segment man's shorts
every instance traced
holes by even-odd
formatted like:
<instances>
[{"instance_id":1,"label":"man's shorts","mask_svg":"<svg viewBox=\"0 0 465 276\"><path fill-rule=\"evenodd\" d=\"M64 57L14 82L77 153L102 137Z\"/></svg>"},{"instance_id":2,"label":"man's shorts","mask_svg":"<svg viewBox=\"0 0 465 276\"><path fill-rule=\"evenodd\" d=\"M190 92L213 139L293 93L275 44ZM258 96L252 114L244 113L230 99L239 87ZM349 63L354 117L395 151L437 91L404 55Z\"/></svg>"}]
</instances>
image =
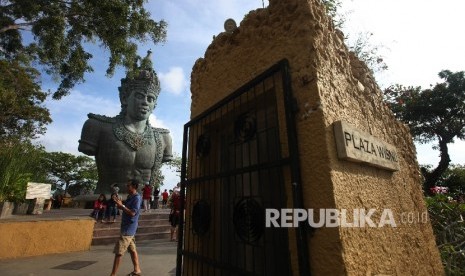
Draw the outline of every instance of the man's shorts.
<instances>
[{"instance_id":1,"label":"man's shorts","mask_svg":"<svg viewBox=\"0 0 465 276\"><path fill-rule=\"evenodd\" d=\"M117 255L123 255L127 250L134 252L136 251L135 238L135 236L120 236L120 237L116 244L115 245L113 253Z\"/></svg>"}]
</instances>

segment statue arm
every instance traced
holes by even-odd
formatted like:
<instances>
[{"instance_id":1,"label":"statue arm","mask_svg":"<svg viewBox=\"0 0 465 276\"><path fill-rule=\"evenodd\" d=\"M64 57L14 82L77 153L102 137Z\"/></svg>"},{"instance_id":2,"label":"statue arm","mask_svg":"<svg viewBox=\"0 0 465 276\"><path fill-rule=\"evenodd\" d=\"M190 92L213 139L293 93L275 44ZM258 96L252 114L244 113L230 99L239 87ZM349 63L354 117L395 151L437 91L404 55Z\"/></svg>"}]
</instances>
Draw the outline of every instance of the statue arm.
<instances>
[{"instance_id":1,"label":"statue arm","mask_svg":"<svg viewBox=\"0 0 465 276\"><path fill-rule=\"evenodd\" d=\"M165 129L160 129L160 128L156 130L160 133L160 135L164 145L163 152L162 163L171 161L173 159L172 148L172 139L169 130Z\"/></svg>"},{"instance_id":2,"label":"statue arm","mask_svg":"<svg viewBox=\"0 0 465 276\"><path fill-rule=\"evenodd\" d=\"M99 126L99 122L94 119L90 118L84 124L81 134L81 138L79 141L79 145L78 150L83 153L87 155L94 156L96 155L98 148L98 143L101 126Z\"/></svg>"},{"instance_id":3,"label":"statue arm","mask_svg":"<svg viewBox=\"0 0 465 276\"><path fill-rule=\"evenodd\" d=\"M163 137L164 142L165 146L164 149L162 162L168 162L172 160L173 159L172 148L172 140L171 136L168 131L168 133L164 134Z\"/></svg>"}]
</instances>

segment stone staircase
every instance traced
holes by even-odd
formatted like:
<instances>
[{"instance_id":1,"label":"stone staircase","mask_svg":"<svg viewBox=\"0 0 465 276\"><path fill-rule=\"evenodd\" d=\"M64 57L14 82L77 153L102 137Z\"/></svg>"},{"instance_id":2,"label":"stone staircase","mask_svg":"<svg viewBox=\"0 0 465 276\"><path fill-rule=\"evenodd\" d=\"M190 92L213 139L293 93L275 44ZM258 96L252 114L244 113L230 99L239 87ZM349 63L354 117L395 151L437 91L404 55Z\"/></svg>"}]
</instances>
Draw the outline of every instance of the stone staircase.
<instances>
[{"instance_id":1,"label":"stone staircase","mask_svg":"<svg viewBox=\"0 0 465 276\"><path fill-rule=\"evenodd\" d=\"M168 240L170 237L170 225L168 220L169 214L169 209L155 209L150 212L142 212L139 218L139 224L136 236L136 241L147 240L155 240L164 239ZM121 216L117 216L117 219L115 223L104 223L96 222L94 229L93 236L92 245L106 245L115 243L119 237L120 233Z\"/></svg>"}]
</instances>

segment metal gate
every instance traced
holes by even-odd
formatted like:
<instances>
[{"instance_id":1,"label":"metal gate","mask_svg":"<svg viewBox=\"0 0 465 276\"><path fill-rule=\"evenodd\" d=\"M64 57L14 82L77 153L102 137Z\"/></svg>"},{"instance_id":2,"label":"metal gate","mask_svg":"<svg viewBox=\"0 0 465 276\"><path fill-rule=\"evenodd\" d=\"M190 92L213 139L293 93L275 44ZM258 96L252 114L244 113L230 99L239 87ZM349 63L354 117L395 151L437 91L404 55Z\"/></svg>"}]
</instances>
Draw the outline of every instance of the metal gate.
<instances>
[{"instance_id":1,"label":"metal gate","mask_svg":"<svg viewBox=\"0 0 465 276\"><path fill-rule=\"evenodd\" d=\"M186 124L184 128L181 179L181 195L185 200L182 207L186 215L181 218L177 266L177 275L197 275L201 276L214 275L291 275L288 228L265 228L265 209L270 208L277 209L288 208L288 197L292 198L294 206L300 206L300 195L297 191L299 179L297 147L292 108L293 104L291 92L287 61L283 60ZM306 242L303 228L297 231L297 243L301 275L307 270L301 266L305 262Z\"/></svg>"}]
</instances>

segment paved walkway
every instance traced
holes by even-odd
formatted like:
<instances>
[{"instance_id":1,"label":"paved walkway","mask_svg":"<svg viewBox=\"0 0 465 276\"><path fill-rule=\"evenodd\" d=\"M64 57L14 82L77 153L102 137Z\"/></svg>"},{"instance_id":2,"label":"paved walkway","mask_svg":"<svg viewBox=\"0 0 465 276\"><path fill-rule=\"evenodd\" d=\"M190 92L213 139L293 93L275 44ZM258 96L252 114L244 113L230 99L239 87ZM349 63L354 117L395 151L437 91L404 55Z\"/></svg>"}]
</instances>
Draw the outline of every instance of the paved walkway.
<instances>
[{"instance_id":1,"label":"paved walkway","mask_svg":"<svg viewBox=\"0 0 465 276\"><path fill-rule=\"evenodd\" d=\"M0 260L0 276L29 276L76 275L91 276L95 275L100 276L110 275L113 262L114 254L112 253L114 245L104 245L100 246L92 246L90 251L57 254L34 257L27 257L14 259ZM143 275L152 276L170 276L175 275L176 257L177 243L171 241L167 240L146 241L136 242L138 250ZM41 216L13 216L7 219L2 219L2 221L9 220L23 221L24 220L44 220L55 218L58 216L65 218L87 216L91 210L75 209L68 209L64 208L59 210L53 210ZM118 275L126 275L132 271L132 263L129 253L126 253L123 258ZM166 210L157 210L156 213L161 212L166 212ZM49 240L53 243L53 237Z\"/></svg>"},{"instance_id":2,"label":"paved walkway","mask_svg":"<svg viewBox=\"0 0 465 276\"><path fill-rule=\"evenodd\" d=\"M0 260L0 276L15 276L19 275L24 276L78 275L91 276L95 275L100 276L110 275L112 267L114 255L112 252L114 245L107 245L103 246L93 246L90 251L79 252L48 255L36 257L28 257L16 259L4 260ZM176 257L176 243L168 241L140 241L137 245L143 275L152 276L170 276L175 275ZM132 263L129 253L126 253L123 258L118 275L126 275L132 271Z\"/></svg>"}]
</instances>

